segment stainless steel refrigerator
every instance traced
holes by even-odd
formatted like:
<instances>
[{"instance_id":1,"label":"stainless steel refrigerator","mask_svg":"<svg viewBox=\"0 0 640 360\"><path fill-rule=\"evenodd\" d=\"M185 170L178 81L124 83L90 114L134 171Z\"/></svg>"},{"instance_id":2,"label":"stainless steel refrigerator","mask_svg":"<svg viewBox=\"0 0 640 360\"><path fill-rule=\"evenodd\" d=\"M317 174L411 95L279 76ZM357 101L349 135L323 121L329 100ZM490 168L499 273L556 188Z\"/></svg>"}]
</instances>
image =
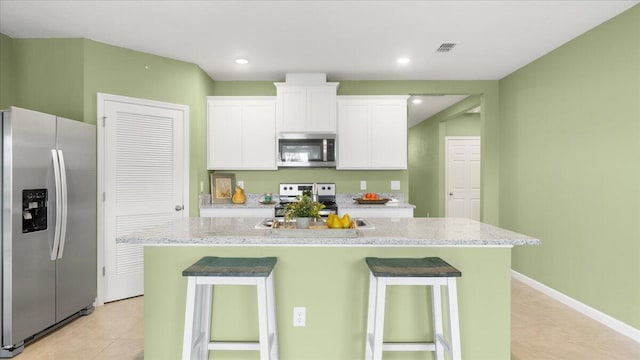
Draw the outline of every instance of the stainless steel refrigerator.
<instances>
[{"instance_id":1,"label":"stainless steel refrigerator","mask_svg":"<svg viewBox=\"0 0 640 360\"><path fill-rule=\"evenodd\" d=\"M21 352L25 343L79 315L91 312L96 296L96 142L96 130L94 125L15 107L2 112L2 165L0 177L2 182L1 261L2 294L1 299L2 346L0 357L11 357Z\"/></svg>"}]
</instances>

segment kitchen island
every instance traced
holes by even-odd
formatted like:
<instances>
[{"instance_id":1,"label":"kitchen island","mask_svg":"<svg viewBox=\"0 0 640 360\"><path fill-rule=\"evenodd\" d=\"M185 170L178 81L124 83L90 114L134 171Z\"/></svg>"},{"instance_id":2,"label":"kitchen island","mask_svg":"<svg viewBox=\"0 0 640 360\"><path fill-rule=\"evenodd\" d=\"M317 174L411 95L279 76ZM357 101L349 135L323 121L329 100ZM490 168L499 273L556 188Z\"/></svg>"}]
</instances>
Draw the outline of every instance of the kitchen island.
<instances>
[{"instance_id":1,"label":"kitchen island","mask_svg":"<svg viewBox=\"0 0 640 360\"><path fill-rule=\"evenodd\" d=\"M186 288L186 279L181 276L181 271L203 256L279 257L275 272L276 299L280 355L281 360L351 360L364 358L368 287L368 271L364 260L366 256L391 257L415 257L440 256L463 272L458 285L463 358L467 359L508 360L510 356L510 281L511 247L522 245L538 245L540 240L467 219L408 218L402 219L371 219L375 229L361 230L355 238L307 236L297 238L271 235L270 230L255 229L261 218L190 218L147 231L119 237L117 242L145 244L145 357L153 359L179 359L181 350ZM429 305L428 292L419 287L403 287L389 289L385 327L385 340L423 341L431 338ZM257 310L255 288L234 286L215 291L214 315L212 337L217 340L251 340L257 338ZM293 327L292 307L306 306L306 327ZM387 353L384 359L425 359L424 353ZM258 359L258 354L253 352L222 354L222 358L242 359Z\"/></svg>"}]
</instances>

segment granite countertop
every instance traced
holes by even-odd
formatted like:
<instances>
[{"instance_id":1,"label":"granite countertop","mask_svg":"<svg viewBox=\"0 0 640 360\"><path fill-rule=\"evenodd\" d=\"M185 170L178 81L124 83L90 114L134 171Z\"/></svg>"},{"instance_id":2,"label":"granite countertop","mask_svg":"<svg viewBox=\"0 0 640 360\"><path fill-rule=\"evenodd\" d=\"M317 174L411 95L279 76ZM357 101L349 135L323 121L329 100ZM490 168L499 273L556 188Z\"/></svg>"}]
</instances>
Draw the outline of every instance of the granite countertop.
<instances>
[{"instance_id":1,"label":"granite countertop","mask_svg":"<svg viewBox=\"0 0 640 360\"><path fill-rule=\"evenodd\" d=\"M336 195L336 202L339 208L381 208L383 209L387 207L402 208L414 208L417 206L404 202L404 193L378 193L379 198L387 198L391 200L384 204L359 204L353 199L362 197L364 193L341 193Z\"/></svg>"},{"instance_id":2,"label":"granite countertop","mask_svg":"<svg viewBox=\"0 0 640 360\"><path fill-rule=\"evenodd\" d=\"M271 234L271 230L254 229L263 218L184 218L165 225L127 235L122 235L117 238L117 243L131 243L147 245L195 245L218 246L349 246L388 247L454 247L458 246L475 247L510 247L516 245L540 245L540 240L490 225L467 219L455 218L403 218L399 219L377 218L368 221L374 225L376 229L359 229L357 238L344 238L311 236L305 237L283 237Z\"/></svg>"},{"instance_id":3,"label":"granite countertop","mask_svg":"<svg viewBox=\"0 0 640 360\"><path fill-rule=\"evenodd\" d=\"M404 202L404 195L401 193L379 193L380 198L388 198L392 200L384 204L359 204L352 199L362 197L363 193L339 193L335 195L338 208L383 208L387 207L402 208L415 208L415 205ZM272 204L263 204L259 202L264 200L263 194L245 193L246 201L244 204L222 203L216 203L212 204L210 200L210 195L200 195L200 200L199 205L200 209L213 208L257 208L274 207L278 200L278 194L273 194Z\"/></svg>"},{"instance_id":4,"label":"granite countertop","mask_svg":"<svg viewBox=\"0 0 640 360\"><path fill-rule=\"evenodd\" d=\"M277 194L275 194L271 204L264 204L260 202L264 200L264 194L259 194L245 193L246 201L244 204L225 203L211 203L211 196L208 194L200 195L199 200L199 209L216 208L273 208L278 201Z\"/></svg>"}]
</instances>

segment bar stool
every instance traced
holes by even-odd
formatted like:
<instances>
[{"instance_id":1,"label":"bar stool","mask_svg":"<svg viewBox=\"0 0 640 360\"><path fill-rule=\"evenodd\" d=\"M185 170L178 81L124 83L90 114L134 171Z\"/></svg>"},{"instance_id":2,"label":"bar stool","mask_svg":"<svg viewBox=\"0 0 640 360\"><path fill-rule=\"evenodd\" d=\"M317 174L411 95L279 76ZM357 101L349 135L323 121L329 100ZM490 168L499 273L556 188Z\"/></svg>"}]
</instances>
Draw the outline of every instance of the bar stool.
<instances>
[{"instance_id":1,"label":"bar stool","mask_svg":"<svg viewBox=\"0 0 640 360\"><path fill-rule=\"evenodd\" d=\"M278 346L274 292L273 269L277 261L276 257L254 258L238 258L204 257L183 271L182 275L188 278L182 360L203 359L208 359L208 352L216 350L260 351L260 360L278 360ZM212 295L214 285L257 285L259 329L259 341L248 342L218 341L211 341L210 335L211 321Z\"/></svg>"},{"instance_id":2,"label":"bar stool","mask_svg":"<svg viewBox=\"0 0 640 360\"><path fill-rule=\"evenodd\" d=\"M411 258L383 258L367 257L366 262L370 271L370 280L366 348L366 360L381 360L383 351L435 351L437 360L444 360L444 349L448 352L451 360L462 360L461 351L457 299L456 278L461 276L461 272L440 258L436 257L431 257L415 259ZM434 342L411 342L392 343L383 341L386 285L422 285L431 286ZM446 286L447 298L449 341L444 338L441 293L440 286Z\"/></svg>"}]
</instances>

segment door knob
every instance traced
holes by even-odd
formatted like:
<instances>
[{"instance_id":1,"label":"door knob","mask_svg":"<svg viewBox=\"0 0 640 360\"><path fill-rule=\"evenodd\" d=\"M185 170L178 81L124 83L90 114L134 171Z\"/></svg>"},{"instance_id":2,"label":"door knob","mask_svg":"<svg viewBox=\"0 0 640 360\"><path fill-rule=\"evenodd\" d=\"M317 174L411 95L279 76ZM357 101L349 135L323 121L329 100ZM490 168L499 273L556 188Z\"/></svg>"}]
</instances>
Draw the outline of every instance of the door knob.
<instances>
[{"instance_id":1,"label":"door knob","mask_svg":"<svg viewBox=\"0 0 640 360\"><path fill-rule=\"evenodd\" d=\"M180 211L184 209L183 205L176 205L175 208L176 211Z\"/></svg>"},{"instance_id":2,"label":"door knob","mask_svg":"<svg viewBox=\"0 0 640 360\"><path fill-rule=\"evenodd\" d=\"M453 192L451 192L450 191L449 196L453 196Z\"/></svg>"}]
</instances>

